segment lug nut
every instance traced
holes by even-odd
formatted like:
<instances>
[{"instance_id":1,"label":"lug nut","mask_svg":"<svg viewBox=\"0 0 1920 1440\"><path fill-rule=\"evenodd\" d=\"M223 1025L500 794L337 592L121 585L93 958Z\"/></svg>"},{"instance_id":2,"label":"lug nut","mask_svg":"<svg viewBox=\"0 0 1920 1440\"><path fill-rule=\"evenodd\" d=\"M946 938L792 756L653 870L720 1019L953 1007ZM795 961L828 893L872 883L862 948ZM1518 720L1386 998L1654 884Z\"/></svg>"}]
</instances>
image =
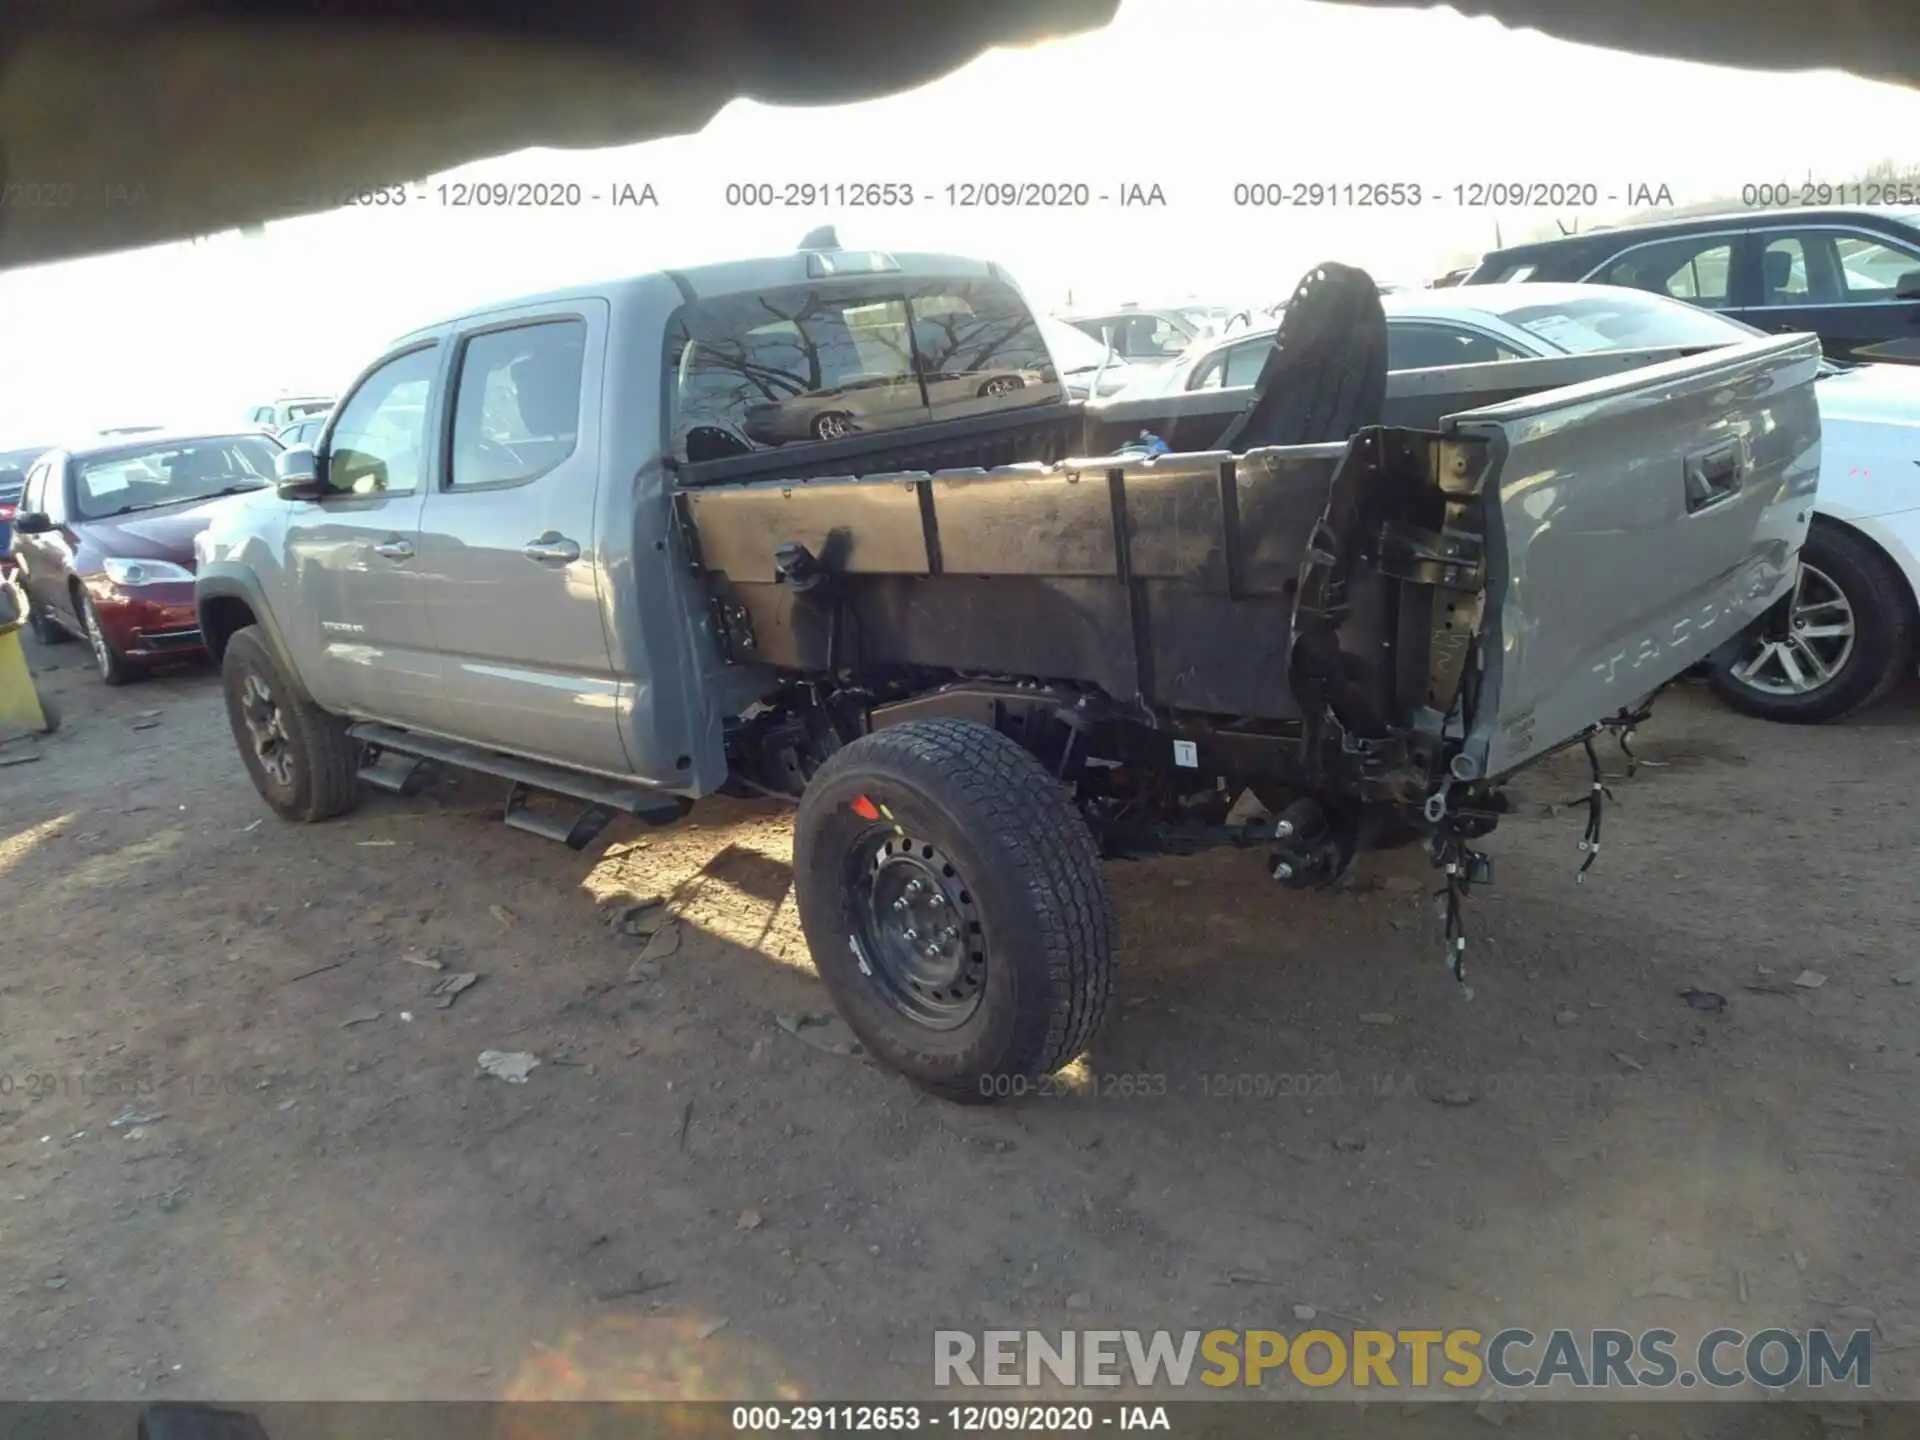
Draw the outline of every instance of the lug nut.
<instances>
[{"instance_id":1,"label":"lug nut","mask_svg":"<svg viewBox=\"0 0 1920 1440\"><path fill-rule=\"evenodd\" d=\"M917 929L910 927L904 931L904 937L909 941L917 941L919 937Z\"/></svg>"},{"instance_id":2,"label":"lug nut","mask_svg":"<svg viewBox=\"0 0 1920 1440\"><path fill-rule=\"evenodd\" d=\"M1289 863L1282 861L1274 866L1273 877L1277 880L1283 881L1291 879L1294 874L1294 869Z\"/></svg>"},{"instance_id":3,"label":"lug nut","mask_svg":"<svg viewBox=\"0 0 1920 1440\"><path fill-rule=\"evenodd\" d=\"M903 898L893 901L892 909L897 912L904 912L908 907L907 901Z\"/></svg>"},{"instance_id":4,"label":"lug nut","mask_svg":"<svg viewBox=\"0 0 1920 1440\"><path fill-rule=\"evenodd\" d=\"M930 897L929 904L933 907L941 907L946 903L943 895L937 891Z\"/></svg>"}]
</instances>

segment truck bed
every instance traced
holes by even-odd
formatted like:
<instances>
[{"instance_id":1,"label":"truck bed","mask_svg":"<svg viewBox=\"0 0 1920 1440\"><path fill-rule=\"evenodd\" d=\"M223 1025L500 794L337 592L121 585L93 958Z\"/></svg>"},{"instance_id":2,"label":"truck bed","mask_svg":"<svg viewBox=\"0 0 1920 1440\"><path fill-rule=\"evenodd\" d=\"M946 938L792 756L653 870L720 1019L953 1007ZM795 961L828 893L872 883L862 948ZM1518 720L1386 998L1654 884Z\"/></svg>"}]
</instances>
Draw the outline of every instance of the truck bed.
<instances>
[{"instance_id":1,"label":"truck bed","mask_svg":"<svg viewBox=\"0 0 1920 1440\"><path fill-rule=\"evenodd\" d=\"M1481 776L1521 765L1703 659L1785 592L1808 519L1818 466L1817 343L1787 336L1646 365L1646 356L1591 356L1398 374L1388 401L1395 423L1343 444L1121 459L1108 454L952 471L835 475L828 470L705 482L682 493L683 515L715 599L730 659L801 673L907 668L1075 683L1154 710L1281 724L1301 718L1302 701L1288 668L1302 583L1339 642L1357 710L1437 733L1450 728ZM1082 442L1224 423L1245 395L1215 394L1072 408ZM773 556L797 543L834 575L831 598L781 582ZM1455 706L1471 651L1479 678L1475 708ZM1028 442L1059 444L1062 431L1035 425Z\"/></svg>"}]
</instances>

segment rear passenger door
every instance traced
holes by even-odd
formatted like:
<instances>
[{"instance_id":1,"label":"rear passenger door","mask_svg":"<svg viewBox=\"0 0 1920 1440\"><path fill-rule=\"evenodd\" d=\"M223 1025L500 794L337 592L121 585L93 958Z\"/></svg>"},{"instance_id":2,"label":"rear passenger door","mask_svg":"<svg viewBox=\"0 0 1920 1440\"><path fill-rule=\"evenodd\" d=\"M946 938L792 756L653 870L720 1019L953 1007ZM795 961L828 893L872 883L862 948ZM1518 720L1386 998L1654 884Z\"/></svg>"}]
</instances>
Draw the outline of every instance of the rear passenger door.
<instances>
[{"instance_id":1,"label":"rear passenger door","mask_svg":"<svg viewBox=\"0 0 1920 1440\"><path fill-rule=\"evenodd\" d=\"M1920 271L1920 245L1907 245L1892 236L1839 226L1756 228L1760 291L1755 305L1738 316L1761 329L1819 333L1827 354L1841 360L1920 362L1920 297L1901 299L1903 277Z\"/></svg>"},{"instance_id":2,"label":"rear passenger door","mask_svg":"<svg viewBox=\"0 0 1920 1440\"><path fill-rule=\"evenodd\" d=\"M449 382L452 400L446 451L421 518L420 564L455 732L461 739L585 769L623 775L630 769L620 731L636 699L635 684L614 674L603 607L612 594L608 570L631 561L629 535L603 535L597 512L602 374L608 322L606 302L588 299L552 309L497 313L456 334Z\"/></svg>"}]
</instances>

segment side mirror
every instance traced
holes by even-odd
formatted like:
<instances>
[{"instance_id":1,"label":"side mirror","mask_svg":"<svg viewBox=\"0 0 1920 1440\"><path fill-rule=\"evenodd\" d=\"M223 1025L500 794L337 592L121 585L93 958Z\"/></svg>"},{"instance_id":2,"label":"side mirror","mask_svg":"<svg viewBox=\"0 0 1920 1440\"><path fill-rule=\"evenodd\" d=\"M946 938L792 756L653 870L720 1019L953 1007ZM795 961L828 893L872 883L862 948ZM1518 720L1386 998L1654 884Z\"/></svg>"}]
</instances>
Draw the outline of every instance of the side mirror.
<instances>
[{"instance_id":1,"label":"side mirror","mask_svg":"<svg viewBox=\"0 0 1920 1440\"><path fill-rule=\"evenodd\" d=\"M276 490L280 499L292 501L316 501L330 492L324 461L310 445L296 445L283 450L275 459L277 481Z\"/></svg>"},{"instance_id":2,"label":"side mirror","mask_svg":"<svg viewBox=\"0 0 1920 1440\"><path fill-rule=\"evenodd\" d=\"M14 517L12 527L15 534L30 535L49 533L55 528L50 516L43 512L18 511Z\"/></svg>"},{"instance_id":3,"label":"side mirror","mask_svg":"<svg viewBox=\"0 0 1920 1440\"><path fill-rule=\"evenodd\" d=\"M1920 268L1902 274L1896 282L1895 293L1896 299L1904 301L1920 301Z\"/></svg>"}]
</instances>

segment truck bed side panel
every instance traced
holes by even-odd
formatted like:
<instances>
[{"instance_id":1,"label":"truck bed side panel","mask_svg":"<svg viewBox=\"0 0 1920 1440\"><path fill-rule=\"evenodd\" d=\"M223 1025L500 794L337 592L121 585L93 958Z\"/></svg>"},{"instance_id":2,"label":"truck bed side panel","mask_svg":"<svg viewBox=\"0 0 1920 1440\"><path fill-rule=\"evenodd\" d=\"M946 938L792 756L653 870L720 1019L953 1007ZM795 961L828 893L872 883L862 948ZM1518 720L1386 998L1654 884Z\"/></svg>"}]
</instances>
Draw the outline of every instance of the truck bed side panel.
<instances>
[{"instance_id":1,"label":"truck bed side panel","mask_svg":"<svg viewBox=\"0 0 1920 1440\"><path fill-rule=\"evenodd\" d=\"M1170 707L1269 719L1293 719L1299 711L1285 684L1285 653L1300 559L1343 445L1231 454L1189 454L1126 462L1081 461L965 473L702 487L685 495L703 560L725 602L741 607L752 634L750 661L813 670L827 662L825 611L801 601L775 579L773 555L782 543L801 543L845 578L849 622L840 663L910 665L1080 681Z\"/></svg>"},{"instance_id":2,"label":"truck bed side panel","mask_svg":"<svg viewBox=\"0 0 1920 1440\"><path fill-rule=\"evenodd\" d=\"M1819 419L1814 387L1820 351L1811 336L1763 340L1452 417L1446 429L1491 444L1495 467L1488 486L1489 618L1482 649L1489 676L1467 748L1485 774L1501 774L1638 699L1731 639L1789 589L1814 502L1819 462Z\"/></svg>"}]
</instances>

